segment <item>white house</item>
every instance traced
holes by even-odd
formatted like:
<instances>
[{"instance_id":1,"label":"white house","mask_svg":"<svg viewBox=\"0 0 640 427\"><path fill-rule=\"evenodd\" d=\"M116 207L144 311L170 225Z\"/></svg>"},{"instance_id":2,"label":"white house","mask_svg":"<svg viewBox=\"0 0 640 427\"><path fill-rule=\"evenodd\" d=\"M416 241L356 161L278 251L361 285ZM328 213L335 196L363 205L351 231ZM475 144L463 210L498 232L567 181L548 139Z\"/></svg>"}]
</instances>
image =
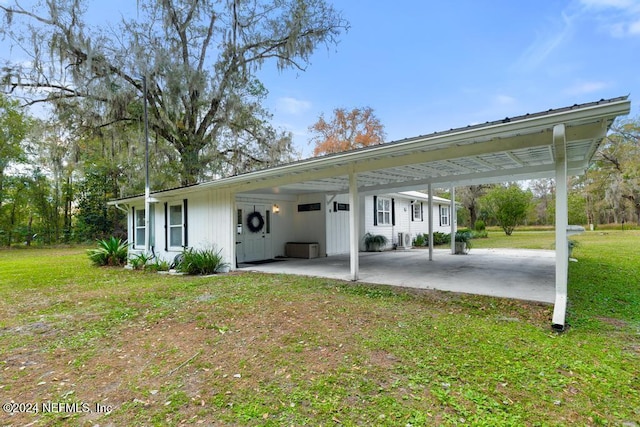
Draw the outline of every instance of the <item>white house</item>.
<instances>
[{"instance_id":1,"label":"white house","mask_svg":"<svg viewBox=\"0 0 640 427\"><path fill-rule=\"evenodd\" d=\"M235 262L231 264L258 261L287 256L326 256L350 253L349 215L350 207L347 195L310 194L293 196L267 196L263 194L247 194L235 197L234 206ZM150 222L149 251L162 259L170 261L187 247L201 248L216 247L228 253L215 237L223 223L212 218L210 199L211 191L189 192L183 196L172 189L166 197L164 192L155 193L150 207L149 218ZM419 234L428 234L429 228L428 195L417 191L361 196L361 205L365 207L360 213L361 225L359 233L360 247L364 248L362 241L365 233L384 235L389 241L389 248L410 246L413 238ZM145 208L144 199L130 204L129 227L129 238L134 252L145 252ZM433 197L432 208L434 231L451 232L451 202L445 198ZM312 253L287 253L287 243L314 245Z\"/></svg>"},{"instance_id":2,"label":"white house","mask_svg":"<svg viewBox=\"0 0 640 427\"><path fill-rule=\"evenodd\" d=\"M313 249L320 256L348 252L350 256L350 276L354 281L359 279L359 251L362 237L367 230L390 237L397 244L399 234L424 230L422 222L430 222L432 232L447 220L455 231L451 205L446 211L446 201L429 200L432 215L425 215L425 198L406 191L437 188L450 188L453 195L457 186L554 177L556 184L556 273L556 295L552 325L555 329L564 330L567 299L568 262L568 233L567 176L583 174L614 120L630 112L630 101L624 96L513 117L415 137L352 151L310 159L196 185L117 200L109 203L129 212L129 237L135 250L145 250L146 229L149 230L149 246L161 257L170 258L186 247L217 246L227 262L267 259L285 254L287 242L318 243ZM424 221L416 221L419 204Z\"/></svg>"}]
</instances>

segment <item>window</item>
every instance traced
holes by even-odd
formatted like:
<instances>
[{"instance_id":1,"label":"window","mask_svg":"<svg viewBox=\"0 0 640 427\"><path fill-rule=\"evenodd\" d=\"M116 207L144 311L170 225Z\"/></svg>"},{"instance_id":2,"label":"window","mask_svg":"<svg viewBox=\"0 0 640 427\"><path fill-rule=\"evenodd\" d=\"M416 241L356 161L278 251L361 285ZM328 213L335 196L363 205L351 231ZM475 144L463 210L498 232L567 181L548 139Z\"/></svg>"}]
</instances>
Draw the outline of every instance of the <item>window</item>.
<instances>
[{"instance_id":1,"label":"window","mask_svg":"<svg viewBox=\"0 0 640 427\"><path fill-rule=\"evenodd\" d=\"M135 235L134 246L139 247L144 247L145 243L145 209L136 209L135 212Z\"/></svg>"},{"instance_id":2,"label":"window","mask_svg":"<svg viewBox=\"0 0 640 427\"><path fill-rule=\"evenodd\" d=\"M441 206L440 209L440 225L444 226L449 225L449 207L447 206Z\"/></svg>"},{"instance_id":3,"label":"window","mask_svg":"<svg viewBox=\"0 0 640 427\"><path fill-rule=\"evenodd\" d=\"M377 225L391 225L391 200L386 198L377 198L376 215L377 213Z\"/></svg>"},{"instance_id":4,"label":"window","mask_svg":"<svg viewBox=\"0 0 640 427\"><path fill-rule=\"evenodd\" d=\"M176 205L169 205L169 247L184 247L183 236L183 227L184 223L183 218L183 207L181 203Z\"/></svg>"},{"instance_id":5,"label":"window","mask_svg":"<svg viewBox=\"0 0 640 427\"><path fill-rule=\"evenodd\" d=\"M413 221L421 221L423 220L422 215L422 203L413 203Z\"/></svg>"}]
</instances>

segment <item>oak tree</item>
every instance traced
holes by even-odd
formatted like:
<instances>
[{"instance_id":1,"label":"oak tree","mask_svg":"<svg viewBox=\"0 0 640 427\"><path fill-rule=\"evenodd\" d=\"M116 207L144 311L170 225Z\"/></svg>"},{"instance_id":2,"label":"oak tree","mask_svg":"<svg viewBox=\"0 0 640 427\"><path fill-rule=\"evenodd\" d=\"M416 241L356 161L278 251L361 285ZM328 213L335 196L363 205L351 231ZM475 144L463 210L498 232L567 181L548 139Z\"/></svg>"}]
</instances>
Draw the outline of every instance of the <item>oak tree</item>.
<instances>
[{"instance_id":1,"label":"oak tree","mask_svg":"<svg viewBox=\"0 0 640 427\"><path fill-rule=\"evenodd\" d=\"M228 173L227 163L232 160L246 168L264 167L287 158L292 140L272 128L262 102L267 92L255 74L268 60L280 68L305 69L313 52L320 46L334 46L348 23L326 0L138 0L136 12L116 23L93 24L85 14L87 7L84 0L48 1L28 9L19 0L12 6L0 5L6 19L0 34L13 41L15 49L23 48L31 60L4 63L2 81L7 91L27 91L27 105L47 101L57 110L79 109L84 119L96 130L120 123L140 120L140 100L145 96L149 107L149 123L152 136L165 140L177 154L182 184L192 184L206 176L216 177Z\"/></svg>"},{"instance_id":2,"label":"oak tree","mask_svg":"<svg viewBox=\"0 0 640 427\"><path fill-rule=\"evenodd\" d=\"M595 170L590 171L590 177L596 182L592 182L592 187L599 187L604 189L604 200L609 208L613 209L615 222L624 221L625 204L630 204L632 213L626 220L632 219L631 215L640 225L640 119L617 120L612 127L611 131L600 147L596 155Z\"/></svg>"}]
</instances>

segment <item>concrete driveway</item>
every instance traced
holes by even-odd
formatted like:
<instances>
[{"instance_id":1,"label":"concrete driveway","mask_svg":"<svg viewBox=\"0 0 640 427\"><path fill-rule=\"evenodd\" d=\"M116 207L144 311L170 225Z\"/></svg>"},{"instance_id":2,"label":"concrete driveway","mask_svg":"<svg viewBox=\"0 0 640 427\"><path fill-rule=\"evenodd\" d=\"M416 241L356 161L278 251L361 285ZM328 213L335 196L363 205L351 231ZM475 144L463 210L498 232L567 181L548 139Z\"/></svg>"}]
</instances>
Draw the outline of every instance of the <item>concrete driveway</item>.
<instances>
[{"instance_id":1,"label":"concrete driveway","mask_svg":"<svg viewBox=\"0 0 640 427\"><path fill-rule=\"evenodd\" d=\"M451 255L448 249L434 249L433 261L428 261L428 250L418 249L374 253L360 252L360 282L390 285L423 289L435 289L462 293L477 294L550 303L555 301L555 251L518 249L473 249L466 255ZM272 273L280 273L350 280L349 254L322 258L310 259L295 259L289 258L258 265L241 264L240 268L244 270Z\"/></svg>"}]
</instances>

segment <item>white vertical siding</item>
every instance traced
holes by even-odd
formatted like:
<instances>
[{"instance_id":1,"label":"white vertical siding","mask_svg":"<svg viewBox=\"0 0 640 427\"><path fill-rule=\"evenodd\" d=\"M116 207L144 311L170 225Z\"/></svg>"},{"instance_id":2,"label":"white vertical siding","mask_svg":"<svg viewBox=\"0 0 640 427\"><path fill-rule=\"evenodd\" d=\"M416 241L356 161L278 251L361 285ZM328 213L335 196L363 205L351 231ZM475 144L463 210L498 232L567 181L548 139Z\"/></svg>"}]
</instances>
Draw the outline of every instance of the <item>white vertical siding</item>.
<instances>
[{"instance_id":1,"label":"white vertical siding","mask_svg":"<svg viewBox=\"0 0 640 427\"><path fill-rule=\"evenodd\" d=\"M349 211L334 210L335 203L349 204L349 195L338 195L336 196L326 196L326 240L327 246L326 253L328 256L333 255L349 253L350 248L349 229Z\"/></svg>"},{"instance_id":2,"label":"white vertical siding","mask_svg":"<svg viewBox=\"0 0 640 427\"><path fill-rule=\"evenodd\" d=\"M310 194L299 196L294 208L295 212L294 222L295 240L302 242L317 242L319 245L319 250L320 256L325 256L327 252L326 239L326 216L327 208L324 194ZM297 212L297 204L306 204L309 203L321 203L321 211Z\"/></svg>"},{"instance_id":3,"label":"white vertical siding","mask_svg":"<svg viewBox=\"0 0 640 427\"><path fill-rule=\"evenodd\" d=\"M234 269L236 264L235 255L235 196L233 192L218 190L207 194L208 197L201 200L202 206L207 208L198 211L194 218L197 223L189 227L191 233L190 238L196 239L194 243L201 241L203 245L207 243L214 244L221 251L225 261ZM199 232L204 233L204 239L199 239Z\"/></svg>"}]
</instances>

